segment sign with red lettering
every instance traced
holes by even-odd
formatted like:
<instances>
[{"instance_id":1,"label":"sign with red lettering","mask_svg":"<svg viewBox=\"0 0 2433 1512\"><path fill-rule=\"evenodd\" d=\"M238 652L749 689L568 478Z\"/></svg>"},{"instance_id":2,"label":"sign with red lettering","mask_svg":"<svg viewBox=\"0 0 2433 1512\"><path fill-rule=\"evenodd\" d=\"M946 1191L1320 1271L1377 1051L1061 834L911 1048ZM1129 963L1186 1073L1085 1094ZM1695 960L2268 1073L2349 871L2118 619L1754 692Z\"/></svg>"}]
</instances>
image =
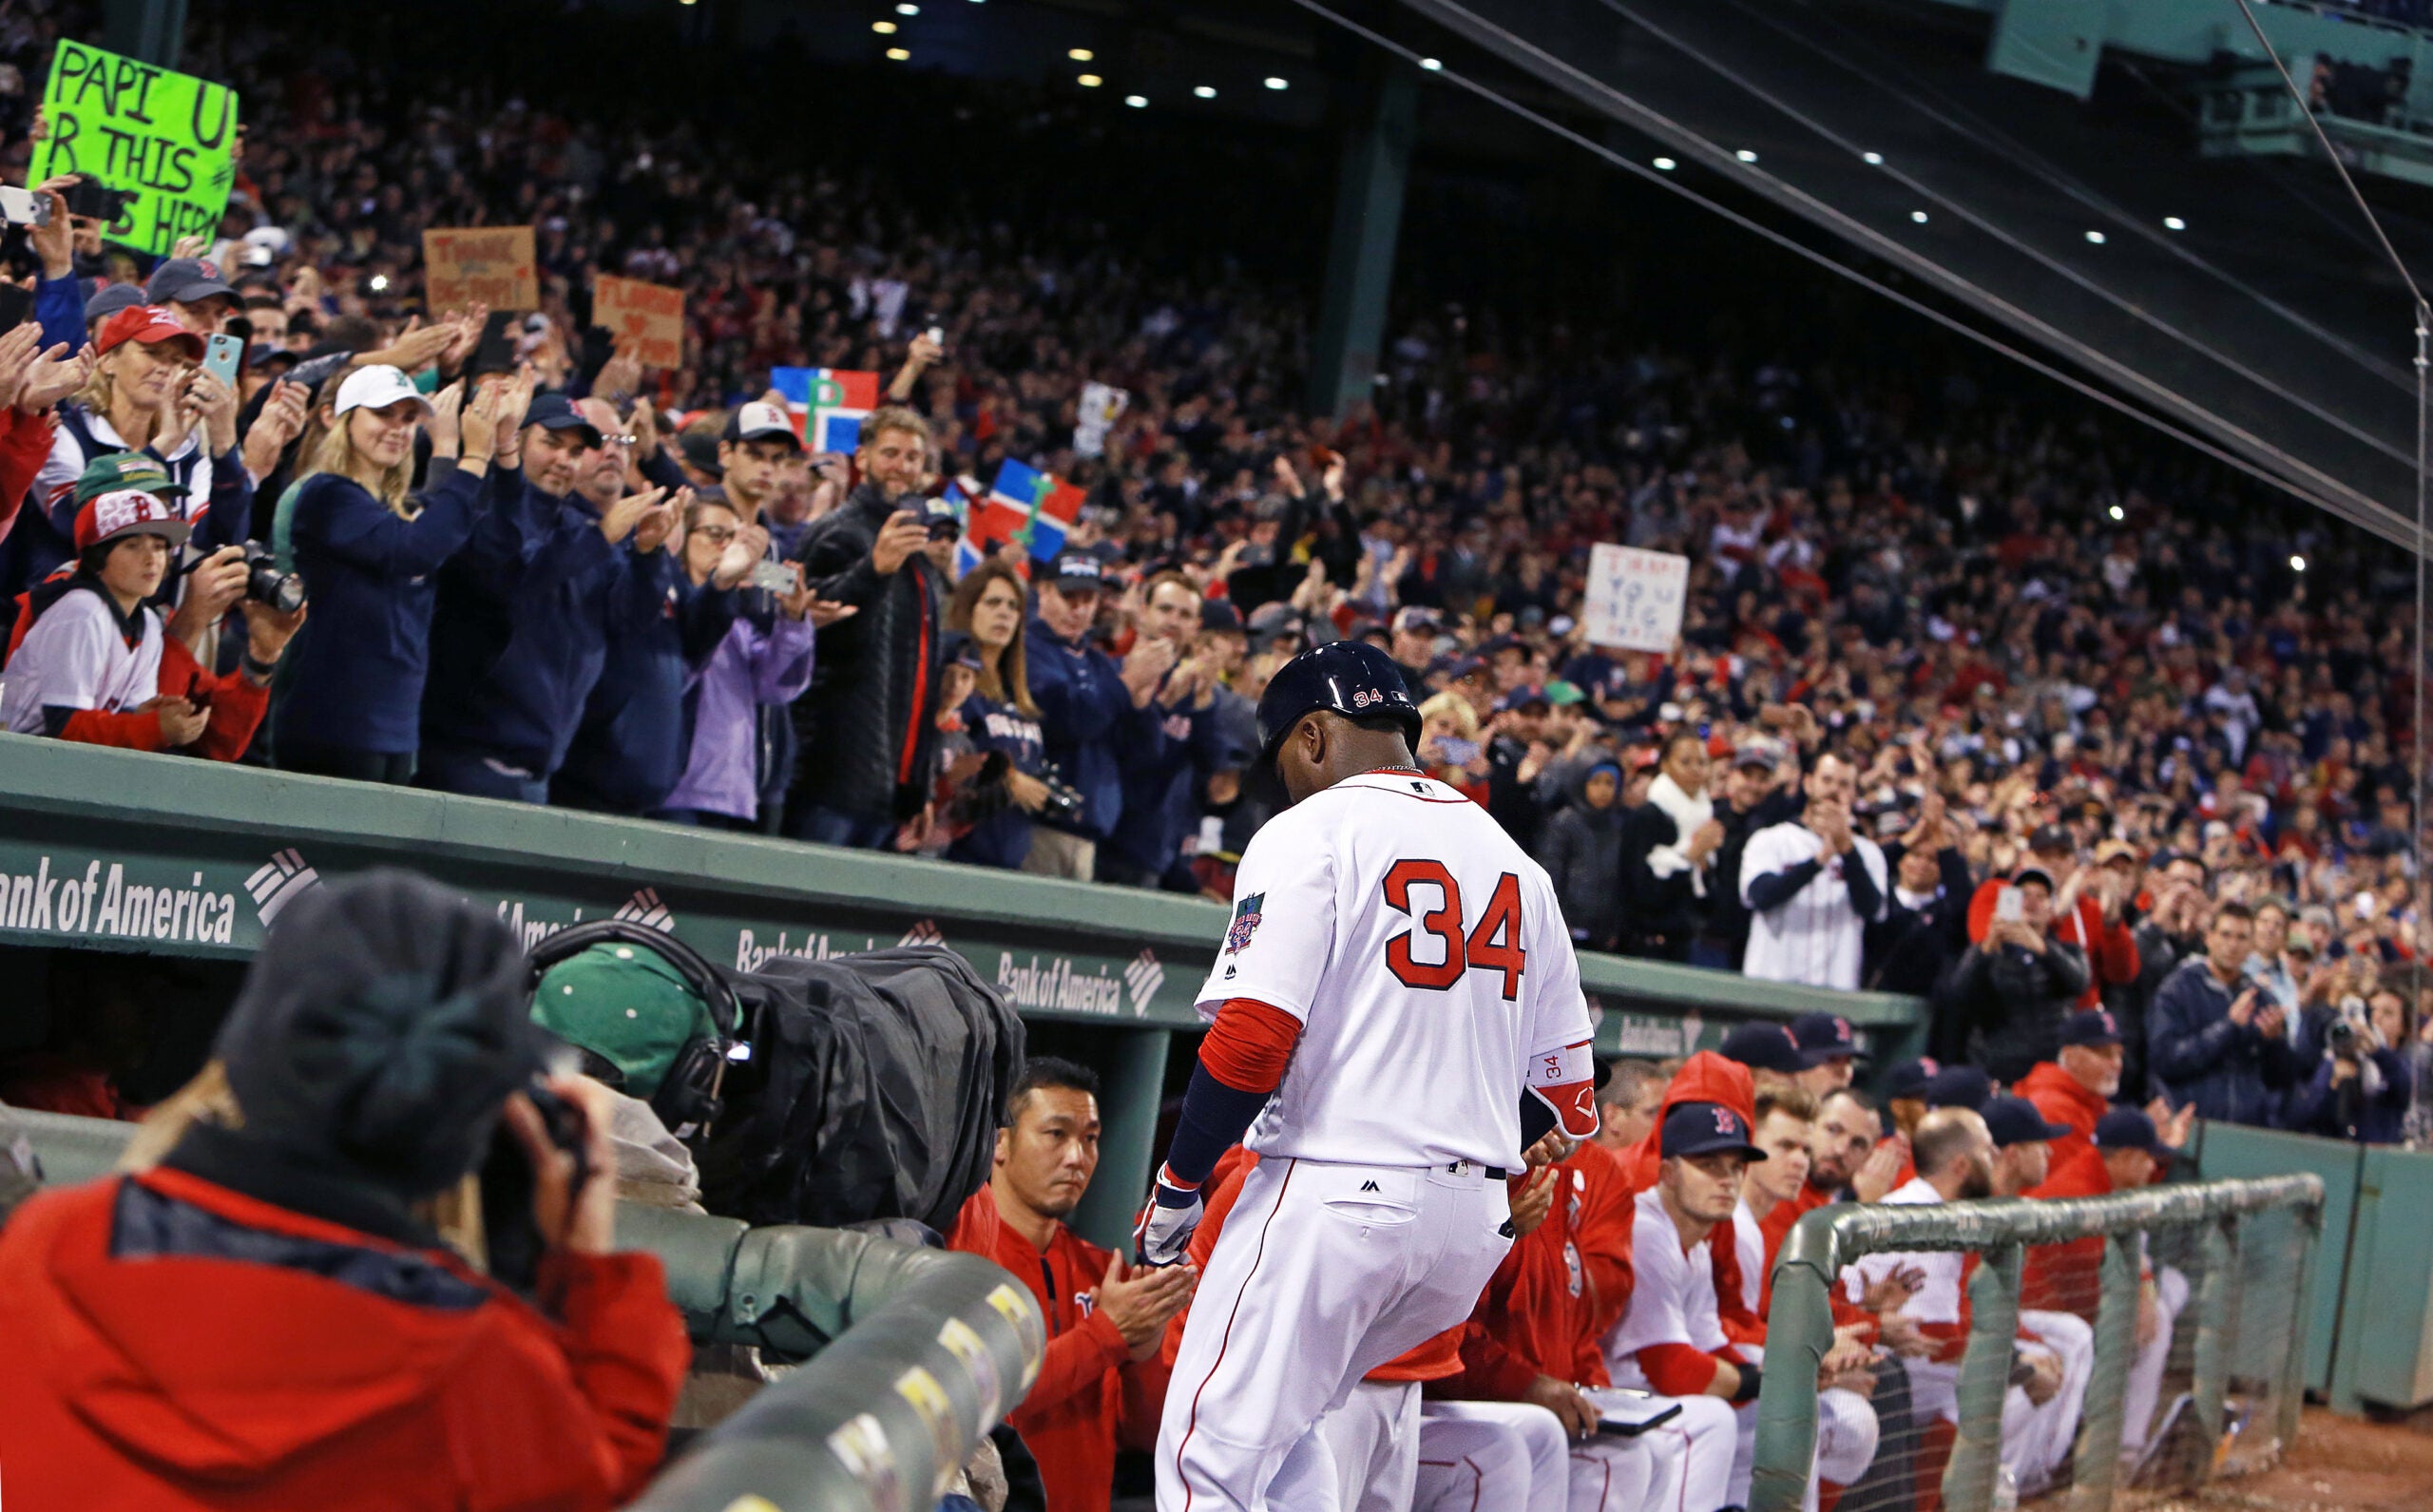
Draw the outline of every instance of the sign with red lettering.
<instances>
[{"instance_id":1,"label":"sign with red lettering","mask_svg":"<svg viewBox=\"0 0 2433 1512\"><path fill-rule=\"evenodd\" d=\"M592 323L614 333L619 349L631 352L645 368L673 369L682 366L684 297L680 289L615 276L600 275L595 279Z\"/></svg>"},{"instance_id":2,"label":"sign with red lettering","mask_svg":"<svg viewBox=\"0 0 2433 1512\"><path fill-rule=\"evenodd\" d=\"M1669 654L1681 628L1689 564L1686 557L1606 543L1593 545L1582 616L1588 641L1595 645Z\"/></svg>"},{"instance_id":3,"label":"sign with red lettering","mask_svg":"<svg viewBox=\"0 0 2433 1512\"><path fill-rule=\"evenodd\" d=\"M424 233L426 308L434 313L480 302L493 311L536 311L540 301L533 229L529 226L428 229Z\"/></svg>"},{"instance_id":4,"label":"sign with red lettering","mask_svg":"<svg viewBox=\"0 0 2433 1512\"><path fill-rule=\"evenodd\" d=\"M57 175L77 174L120 195L118 214L102 228L107 240L163 257L182 236L216 239L234 180L239 101L235 90L223 86L63 38L55 50L44 98L45 134L34 149L27 182L35 184Z\"/></svg>"}]
</instances>

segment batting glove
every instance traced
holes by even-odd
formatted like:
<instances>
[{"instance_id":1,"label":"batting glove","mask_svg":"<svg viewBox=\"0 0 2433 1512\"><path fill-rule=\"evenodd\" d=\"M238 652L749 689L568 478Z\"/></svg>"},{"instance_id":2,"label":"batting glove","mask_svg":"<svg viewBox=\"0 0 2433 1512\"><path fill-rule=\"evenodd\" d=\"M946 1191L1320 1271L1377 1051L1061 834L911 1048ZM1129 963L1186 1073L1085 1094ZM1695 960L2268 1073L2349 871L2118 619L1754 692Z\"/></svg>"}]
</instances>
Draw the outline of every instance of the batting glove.
<instances>
[{"instance_id":1,"label":"batting glove","mask_svg":"<svg viewBox=\"0 0 2433 1512\"><path fill-rule=\"evenodd\" d=\"M1137 1263L1164 1267L1183 1261L1190 1240L1205 1213L1199 1189L1182 1184L1165 1168L1160 1167L1150 1200L1145 1206L1134 1233Z\"/></svg>"}]
</instances>

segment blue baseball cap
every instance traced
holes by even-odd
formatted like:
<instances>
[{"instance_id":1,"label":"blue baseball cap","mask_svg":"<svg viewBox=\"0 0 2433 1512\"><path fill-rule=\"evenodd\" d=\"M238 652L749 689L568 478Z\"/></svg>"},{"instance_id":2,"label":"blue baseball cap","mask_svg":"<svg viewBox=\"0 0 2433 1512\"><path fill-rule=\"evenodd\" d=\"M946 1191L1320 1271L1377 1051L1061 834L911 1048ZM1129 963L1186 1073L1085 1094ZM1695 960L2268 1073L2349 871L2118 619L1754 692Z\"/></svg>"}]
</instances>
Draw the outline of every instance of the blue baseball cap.
<instances>
[{"instance_id":1,"label":"blue baseball cap","mask_svg":"<svg viewBox=\"0 0 2433 1512\"><path fill-rule=\"evenodd\" d=\"M528 404L523 423L553 431L580 431L585 436L587 447L597 448L604 444L600 431L577 410L573 401L563 393L552 392L536 394Z\"/></svg>"},{"instance_id":2,"label":"blue baseball cap","mask_svg":"<svg viewBox=\"0 0 2433 1512\"><path fill-rule=\"evenodd\" d=\"M1726 1035L1719 1051L1725 1058L1753 1068L1792 1074L1813 1067L1819 1060L1804 1051L1790 1025L1773 1023L1749 1023L1734 1027Z\"/></svg>"},{"instance_id":3,"label":"blue baseball cap","mask_svg":"<svg viewBox=\"0 0 2433 1512\"><path fill-rule=\"evenodd\" d=\"M1759 1160L1767 1158L1766 1153L1752 1142L1747 1122L1734 1110L1719 1103L1703 1101L1678 1103L1664 1119L1659 1137L1660 1157L1667 1158L1733 1151Z\"/></svg>"},{"instance_id":4,"label":"blue baseball cap","mask_svg":"<svg viewBox=\"0 0 2433 1512\"><path fill-rule=\"evenodd\" d=\"M1997 1147L2057 1139L2071 1133L2069 1125L2049 1122L2036 1106L2025 1099L2010 1095L1990 1097L1981 1111Z\"/></svg>"},{"instance_id":5,"label":"blue baseball cap","mask_svg":"<svg viewBox=\"0 0 2433 1512\"><path fill-rule=\"evenodd\" d=\"M1898 1062L1886 1073L1883 1091L1887 1100L1924 1100L1932 1080L1942 1069L1939 1062L1928 1056Z\"/></svg>"},{"instance_id":6,"label":"blue baseball cap","mask_svg":"<svg viewBox=\"0 0 2433 1512\"><path fill-rule=\"evenodd\" d=\"M2117 1045L2124 1043L2115 1016L2102 1008L2073 1013L2065 1020L2060 1036L2061 1045Z\"/></svg>"},{"instance_id":7,"label":"blue baseball cap","mask_svg":"<svg viewBox=\"0 0 2433 1512\"><path fill-rule=\"evenodd\" d=\"M1801 1015L1791 1022L1791 1030L1801 1049L1822 1061L1841 1057L1855 1057L1862 1054L1854 1028L1847 1018L1837 1014L1816 1012Z\"/></svg>"},{"instance_id":8,"label":"blue baseball cap","mask_svg":"<svg viewBox=\"0 0 2433 1512\"><path fill-rule=\"evenodd\" d=\"M1983 1113L1994 1094L1994 1082L1986 1072L1975 1066L1956 1065L1942 1068L1934 1074L1925 1086L1925 1099L1931 1108L1964 1107Z\"/></svg>"},{"instance_id":9,"label":"blue baseball cap","mask_svg":"<svg viewBox=\"0 0 2433 1512\"><path fill-rule=\"evenodd\" d=\"M2109 1110L2098 1119L2094 1131L2093 1141L2097 1149L2105 1151L2131 1149L2141 1150L2158 1159L2169 1159L2174 1151L2161 1140L2153 1120L2144 1112L2136 1108L2120 1107Z\"/></svg>"}]
</instances>

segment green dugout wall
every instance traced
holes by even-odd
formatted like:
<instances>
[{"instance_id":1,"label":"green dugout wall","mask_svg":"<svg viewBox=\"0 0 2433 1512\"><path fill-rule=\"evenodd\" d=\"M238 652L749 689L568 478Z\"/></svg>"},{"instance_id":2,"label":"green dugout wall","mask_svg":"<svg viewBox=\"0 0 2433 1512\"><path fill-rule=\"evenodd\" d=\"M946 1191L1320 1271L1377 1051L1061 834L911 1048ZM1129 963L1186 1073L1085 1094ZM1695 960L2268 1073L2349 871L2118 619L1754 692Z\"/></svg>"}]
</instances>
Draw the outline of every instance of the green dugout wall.
<instances>
[{"instance_id":1,"label":"green dugout wall","mask_svg":"<svg viewBox=\"0 0 2433 1512\"><path fill-rule=\"evenodd\" d=\"M667 928L715 961L746 969L774 955L825 956L904 944L938 944L962 953L1055 1046L1091 1062L1105 1081L1102 1166L1077 1225L1100 1243L1114 1243L1149 1176L1159 1106L1200 1026L1192 1005L1227 922L1223 907L1201 900L898 857L0 735L0 946L141 952L236 961L250 954L285 904L321 879L386 865L412 868L462 890L534 940L579 921L617 915ZM1733 1023L1824 1009L1846 1015L1882 1056L1915 1053L1923 1005L1909 998L1797 988L1671 965L1583 954L1582 981L1598 1009L1600 1052L1659 1057L1715 1045ZM0 978L0 1047L24 1046L41 1036L41 998Z\"/></svg>"}]
</instances>

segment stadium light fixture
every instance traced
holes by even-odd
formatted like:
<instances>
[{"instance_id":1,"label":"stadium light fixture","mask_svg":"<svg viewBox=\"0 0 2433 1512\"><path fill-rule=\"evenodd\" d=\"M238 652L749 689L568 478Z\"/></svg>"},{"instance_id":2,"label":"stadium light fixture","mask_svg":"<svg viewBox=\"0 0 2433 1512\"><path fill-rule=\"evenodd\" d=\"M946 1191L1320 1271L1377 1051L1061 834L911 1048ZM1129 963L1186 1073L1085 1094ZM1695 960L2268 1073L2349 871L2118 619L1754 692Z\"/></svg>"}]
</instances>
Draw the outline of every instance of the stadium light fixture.
<instances>
[{"instance_id":1,"label":"stadium light fixture","mask_svg":"<svg viewBox=\"0 0 2433 1512\"><path fill-rule=\"evenodd\" d=\"M1196 97L1204 100L1216 98L1216 90L1212 86L1203 85L1195 87L1192 92Z\"/></svg>"},{"instance_id":2,"label":"stadium light fixture","mask_svg":"<svg viewBox=\"0 0 2433 1512\"><path fill-rule=\"evenodd\" d=\"M890 21L879 21L872 24L872 30L876 33L883 35L891 35L895 33L898 29L897 24Z\"/></svg>"},{"instance_id":3,"label":"stadium light fixture","mask_svg":"<svg viewBox=\"0 0 2433 1512\"><path fill-rule=\"evenodd\" d=\"M1102 76L1092 73L1084 73L1078 76L1077 82L1081 86L1094 88L1100 86L1103 82Z\"/></svg>"},{"instance_id":4,"label":"stadium light fixture","mask_svg":"<svg viewBox=\"0 0 2433 1512\"><path fill-rule=\"evenodd\" d=\"M2090 230L2085 233L2085 239L2090 244L2100 245L2105 244L2107 239L2104 233L2098 230Z\"/></svg>"},{"instance_id":5,"label":"stadium light fixture","mask_svg":"<svg viewBox=\"0 0 2433 1512\"><path fill-rule=\"evenodd\" d=\"M1929 219L1928 213L1924 210L1914 210L1910 218L1914 223L1923 224L1927 223Z\"/></svg>"},{"instance_id":6,"label":"stadium light fixture","mask_svg":"<svg viewBox=\"0 0 2433 1512\"><path fill-rule=\"evenodd\" d=\"M1286 79L1276 76L1269 76L1264 81L1264 86L1272 90L1283 91L1289 87L1289 83Z\"/></svg>"},{"instance_id":7,"label":"stadium light fixture","mask_svg":"<svg viewBox=\"0 0 2433 1512\"><path fill-rule=\"evenodd\" d=\"M1133 94L1126 97L1124 103L1128 106L1136 108L1143 108L1150 103L1144 95Z\"/></svg>"},{"instance_id":8,"label":"stadium light fixture","mask_svg":"<svg viewBox=\"0 0 2433 1512\"><path fill-rule=\"evenodd\" d=\"M1744 148L1737 151L1734 156L1743 163L1755 163L1758 160L1758 154L1753 150Z\"/></svg>"},{"instance_id":9,"label":"stadium light fixture","mask_svg":"<svg viewBox=\"0 0 2433 1512\"><path fill-rule=\"evenodd\" d=\"M1658 157L1653 160L1653 166L1659 171L1670 172L1675 170L1677 165L1676 160L1669 157Z\"/></svg>"},{"instance_id":10,"label":"stadium light fixture","mask_svg":"<svg viewBox=\"0 0 2433 1512\"><path fill-rule=\"evenodd\" d=\"M2302 555L2292 555L2289 559L2289 565L2294 572L2302 573L2307 570L2307 561Z\"/></svg>"},{"instance_id":11,"label":"stadium light fixture","mask_svg":"<svg viewBox=\"0 0 2433 1512\"><path fill-rule=\"evenodd\" d=\"M1871 166L1880 166L1885 162L1882 153L1872 151L1863 153L1863 162Z\"/></svg>"},{"instance_id":12,"label":"stadium light fixture","mask_svg":"<svg viewBox=\"0 0 2433 1512\"><path fill-rule=\"evenodd\" d=\"M909 17L917 15L919 11L919 7L909 0L902 0L894 8L897 14Z\"/></svg>"},{"instance_id":13,"label":"stadium light fixture","mask_svg":"<svg viewBox=\"0 0 2433 1512\"><path fill-rule=\"evenodd\" d=\"M387 274L374 274L369 281L369 286L372 292L376 294L385 292L391 283Z\"/></svg>"},{"instance_id":14,"label":"stadium light fixture","mask_svg":"<svg viewBox=\"0 0 2433 1512\"><path fill-rule=\"evenodd\" d=\"M889 48L885 55L891 61L904 62L909 61L910 54L909 49L900 47Z\"/></svg>"},{"instance_id":15,"label":"stadium light fixture","mask_svg":"<svg viewBox=\"0 0 2433 1512\"><path fill-rule=\"evenodd\" d=\"M2183 219L2176 216L2168 216L2163 219L2163 223L2166 229L2176 232L2186 229L2186 223Z\"/></svg>"},{"instance_id":16,"label":"stadium light fixture","mask_svg":"<svg viewBox=\"0 0 2433 1512\"><path fill-rule=\"evenodd\" d=\"M1419 67L1423 69L1428 71L1441 71L1444 66L1441 60L1431 57L1424 57L1419 60Z\"/></svg>"},{"instance_id":17,"label":"stadium light fixture","mask_svg":"<svg viewBox=\"0 0 2433 1512\"><path fill-rule=\"evenodd\" d=\"M2108 512L2111 519L2116 522L2125 521L2125 509L2119 505L2116 504L2111 506Z\"/></svg>"},{"instance_id":18,"label":"stadium light fixture","mask_svg":"<svg viewBox=\"0 0 2433 1512\"><path fill-rule=\"evenodd\" d=\"M1085 48L1073 48L1068 50L1068 60L1084 63L1094 61L1094 53L1092 49Z\"/></svg>"}]
</instances>

